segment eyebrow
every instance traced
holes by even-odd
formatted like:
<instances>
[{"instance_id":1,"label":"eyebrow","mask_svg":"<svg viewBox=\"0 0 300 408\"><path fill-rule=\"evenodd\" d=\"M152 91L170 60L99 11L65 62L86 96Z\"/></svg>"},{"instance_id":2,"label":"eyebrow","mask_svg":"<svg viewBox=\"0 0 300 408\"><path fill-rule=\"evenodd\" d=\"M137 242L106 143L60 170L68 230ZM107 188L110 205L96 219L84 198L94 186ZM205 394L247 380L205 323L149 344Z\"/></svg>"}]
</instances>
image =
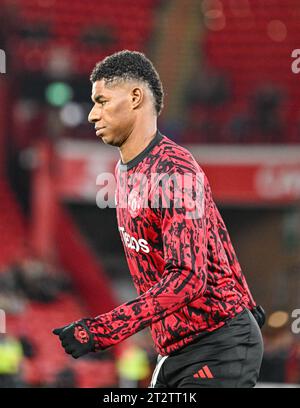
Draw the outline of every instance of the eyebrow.
<instances>
[{"instance_id":1,"label":"eyebrow","mask_svg":"<svg viewBox=\"0 0 300 408\"><path fill-rule=\"evenodd\" d=\"M91 100L94 102L99 102L100 99L104 99L106 98L102 95L97 95L94 99L92 95L91 94Z\"/></svg>"}]
</instances>

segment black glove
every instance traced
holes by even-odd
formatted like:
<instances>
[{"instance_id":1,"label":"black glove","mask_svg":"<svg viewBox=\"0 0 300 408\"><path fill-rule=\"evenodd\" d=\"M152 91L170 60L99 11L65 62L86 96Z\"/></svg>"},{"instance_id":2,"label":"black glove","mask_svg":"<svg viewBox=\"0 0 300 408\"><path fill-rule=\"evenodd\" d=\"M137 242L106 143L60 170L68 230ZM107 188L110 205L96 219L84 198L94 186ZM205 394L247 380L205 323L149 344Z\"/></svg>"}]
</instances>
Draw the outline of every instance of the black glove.
<instances>
[{"instance_id":1,"label":"black glove","mask_svg":"<svg viewBox=\"0 0 300 408\"><path fill-rule=\"evenodd\" d=\"M266 319L266 314L262 306L260 305L256 305L251 311L261 329L264 324Z\"/></svg>"},{"instance_id":2,"label":"black glove","mask_svg":"<svg viewBox=\"0 0 300 408\"><path fill-rule=\"evenodd\" d=\"M77 358L92 351L95 351L95 342L92 333L90 332L86 323L88 319L81 319L69 325L54 329L52 334L58 335L62 345L64 348L66 353L71 354L73 358Z\"/></svg>"}]
</instances>

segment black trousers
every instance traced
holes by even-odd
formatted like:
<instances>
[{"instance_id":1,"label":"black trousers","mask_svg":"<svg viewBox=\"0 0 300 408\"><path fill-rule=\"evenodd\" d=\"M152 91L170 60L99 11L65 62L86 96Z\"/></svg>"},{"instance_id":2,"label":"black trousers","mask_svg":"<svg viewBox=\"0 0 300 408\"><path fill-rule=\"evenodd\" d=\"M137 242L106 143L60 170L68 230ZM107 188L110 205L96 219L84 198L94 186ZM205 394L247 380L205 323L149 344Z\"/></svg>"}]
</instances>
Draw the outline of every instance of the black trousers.
<instances>
[{"instance_id":1,"label":"black trousers","mask_svg":"<svg viewBox=\"0 0 300 408\"><path fill-rule=\"evenodd\" d=\"M261 331L255 319L250 311L246 309L234 318L227 321L225 325L213 332L209 333L201 334L197 340L180 350L168 356L158 356L156 368L154 370L150 387L155 388L244 388L254 387L258 378L263 355L263 343Z\"/></svg>"}]
</instances>

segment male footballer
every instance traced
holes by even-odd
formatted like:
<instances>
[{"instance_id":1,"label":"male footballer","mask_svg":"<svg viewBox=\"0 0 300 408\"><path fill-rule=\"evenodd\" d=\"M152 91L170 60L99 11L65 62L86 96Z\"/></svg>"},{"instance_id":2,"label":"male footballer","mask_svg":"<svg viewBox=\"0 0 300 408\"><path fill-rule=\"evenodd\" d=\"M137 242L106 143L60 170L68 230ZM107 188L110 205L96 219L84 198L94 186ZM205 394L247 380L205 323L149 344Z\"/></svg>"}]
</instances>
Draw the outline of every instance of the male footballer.
<instances>
[{"instance_id":1,"label":"male footballer","mask_svg":"<svg viewBox=\"0 0 300 408\"><path fill-rule=\"evenodd\" d=\"M263 309L255 303L241 269L224 222L214 202L209 184L205 174L190 152L159 132L157 128L157 119L163 107L163 88L158 74L150 60L141 53L126 50L110 55L96 65L91 75L93 107L89 115L89 122L93 123L98 137L106 144L119 147L120 159L116 167L117 188L116 193L116 206L118 225L128 264L138 296L132 300L96 317L84 318L53 331L58 336L66 352L77 358L89 352L101 351L115 345L146 327L150 327L158 358L150 386L155 388L212 387L254 387L257 381L263 354L263 343L260 329L265 318Z\"/></svg>"}]
</instances>

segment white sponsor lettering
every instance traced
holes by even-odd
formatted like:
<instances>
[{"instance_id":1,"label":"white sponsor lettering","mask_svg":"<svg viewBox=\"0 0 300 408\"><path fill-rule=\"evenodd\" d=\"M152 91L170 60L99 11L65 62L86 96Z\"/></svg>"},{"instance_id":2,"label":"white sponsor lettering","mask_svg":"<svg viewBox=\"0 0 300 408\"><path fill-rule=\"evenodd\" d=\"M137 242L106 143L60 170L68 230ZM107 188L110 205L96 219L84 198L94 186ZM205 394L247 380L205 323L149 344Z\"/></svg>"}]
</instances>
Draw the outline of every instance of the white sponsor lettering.
<instances>
[{"instance_id":1,"label":"white sponsor lettering","mask_svg":"<svg viewBox=\"0 0 300 408\"><path fill-rule=\"evenodd\" d=\"M138 252L141 250L145 253L149 253L150 251L148 242L144 239L137 239L126 232L124 227L119 227L119 230L123 239L125 246Z\"/></svg>"}]
</instances>

